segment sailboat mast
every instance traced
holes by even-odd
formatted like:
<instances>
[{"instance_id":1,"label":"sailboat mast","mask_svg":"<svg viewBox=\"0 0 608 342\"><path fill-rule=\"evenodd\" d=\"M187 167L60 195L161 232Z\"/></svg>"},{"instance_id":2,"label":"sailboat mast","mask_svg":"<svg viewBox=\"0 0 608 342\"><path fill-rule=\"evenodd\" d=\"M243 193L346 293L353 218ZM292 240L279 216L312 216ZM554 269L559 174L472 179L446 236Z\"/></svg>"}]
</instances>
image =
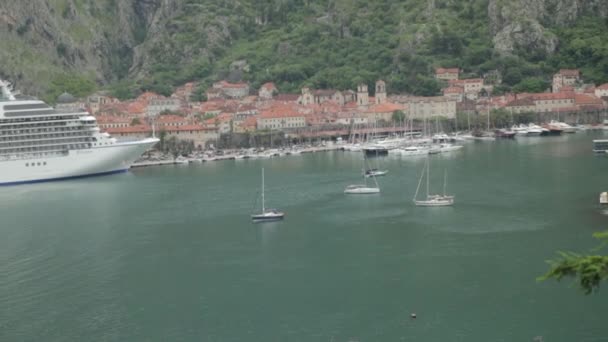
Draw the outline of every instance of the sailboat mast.
<instances>
[{"instance_id":1,"label":"sailboat mast","mask_svg":"<svg viewBox=\"0 0 608 342\"><path fill-rule=\"evenodd\" d=\"M422 182L422 180L424 176L424 167L421 173L421 177L420 177L414 197L414 201L416 201L417 196L419 192L420 187ZM426 163L425 166L426 168Z\"/></svg>"},{"instance_id":2,"label":"sailboat mast","mask_svg":"<svg viewBox=\"0 0 608 342\"><path fill-rule=\"evenodd\" d=\"M265 203L264 186L265 188L264 179L264 168L262 168L262 211L264 214L265 210Z\"/></svg>"},{"instance_id":3,"label":"sailboat mast","mask_svg":"<svg viewBox=\"0 0 608 342\"><path fill-rule=\"evenodd\" d=\"M437 114L436 119L436 133L439 133L439 117Z\"/></svg>"},{"instance_id":4,"label":"sailboat mast","mask_svg":"<svg viewBox=\"0 0 608 342\"><path fill-rule=\"evenodd\" d=\"M362 172L365 186L367 187L367 179L366 175L367 165L367 158L365 154L364 153L363 165Z\"/></svg>"},{"instance_id":5,"label":"sailboat mast","mask_svg":"<svg viewBox=\"0 0 608 342\"><path fill-rule=\"evenodd\" d=\"M427 175L426 184L426 188L427 200L429 196L429 186L430 168L430 163L428 155L427 158Z\"/></svg>"},{"instance_id":6,"label":"sailboat mast","mask_svg":"<svg viewBox=\"0 0 608 342\"><path fill-rule=\"evenodd\" d=\"M444 170L444 188L443 195L446 196L446 192L447 176L447 170Z\"/></svg>"},{"instance_id":7,"label":"sailboat mast","mask_svg":"<svg viewBox=\"0 0 608 342\"><path fill-rule=\"evenodd\" d=\"M488 102L487 109L487 130L489 133L490 129L490 109L489 104Z\"/></svg>"}]
</instances>

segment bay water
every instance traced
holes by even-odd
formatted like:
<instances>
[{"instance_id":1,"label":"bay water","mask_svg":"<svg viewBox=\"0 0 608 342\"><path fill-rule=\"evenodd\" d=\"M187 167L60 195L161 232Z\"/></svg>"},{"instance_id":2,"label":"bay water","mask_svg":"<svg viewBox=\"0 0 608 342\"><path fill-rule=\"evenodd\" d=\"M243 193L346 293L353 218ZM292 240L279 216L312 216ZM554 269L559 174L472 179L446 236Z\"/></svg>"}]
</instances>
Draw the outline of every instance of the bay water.
<instances>
[{"instance_id":1,"label":"bay water","mask_svg":"<svg viewBox=\"0 0 608 342\"><path fill-rule=\"evenodd\" d=\"M436 208L415 207L412 200L426 158L387 157L370 160L371 166L390 170L388 175L379 179L380 195L356 196L342 194L346 185L361 183L362 154L337 151L261 160L245 160L137 169L122 175L34 185L0 188L0 341L485 341L532 341L541 336L544 341L606 341L607 293L585 296L569 280L540 282L535 279L547 270L546 260L555 257L558 250L585 251L598 245L591 235L608 227L608 218L598 206L599 192L608 190L608 157L593 155L591 141L604 133L580 132L574 135L469 143L460 151L430 157L431 189L441 193L445 169L448 174L447 191L456 196L454 207ZM259 207L261 167L265 168L267 205L287 212L283 222L252 224L249 216Z\"/></svg>"}]
</instances>

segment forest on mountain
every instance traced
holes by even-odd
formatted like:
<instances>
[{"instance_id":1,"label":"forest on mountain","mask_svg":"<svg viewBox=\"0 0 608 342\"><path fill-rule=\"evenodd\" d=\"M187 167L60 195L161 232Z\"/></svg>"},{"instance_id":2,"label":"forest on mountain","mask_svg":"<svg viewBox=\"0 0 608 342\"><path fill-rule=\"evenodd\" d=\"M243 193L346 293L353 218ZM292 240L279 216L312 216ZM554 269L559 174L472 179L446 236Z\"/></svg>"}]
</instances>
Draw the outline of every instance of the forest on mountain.
<instances>
[{"instance_id":1,"label":"forest on mountain","mask_svg":"<svg viewBox=\"0 0 608 342\"><path fill-rule=\"evenodd\" d=\"M78 95L103 87L122 99L147 90L169 95L174 87L189 81L201 82L199 94L215 80L248 81L254 90L264 82L274 81L282 92L298 92L301 87L349 89L362 82L372 84L378 79L385 79L390 93L409 93L417 95L436 95L440 87L433 77L434 67L461 67L465 77L487 77L490 82L498 76L502 82L494 88L497 93L508 91L542 91L548 88L551 75L559 68L581 68L585 81L598 84L608 82L608 11L601 0L388 0L376 1L354 0L135 0L131 1L101 0L39 0L44 6L12 1L0 5L0 36L8 47L0 52L0 75L15 82L23 88L51 100L60 92L70 91Z\"/></svg>"}]
</instances>

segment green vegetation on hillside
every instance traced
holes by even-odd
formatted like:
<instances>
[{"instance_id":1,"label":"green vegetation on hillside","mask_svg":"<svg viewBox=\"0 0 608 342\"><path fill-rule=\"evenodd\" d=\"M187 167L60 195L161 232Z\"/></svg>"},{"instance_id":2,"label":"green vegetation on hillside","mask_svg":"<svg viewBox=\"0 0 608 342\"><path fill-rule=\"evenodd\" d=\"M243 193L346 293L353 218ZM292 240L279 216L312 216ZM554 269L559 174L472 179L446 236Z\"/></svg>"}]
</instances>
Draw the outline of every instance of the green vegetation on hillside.
<instances>
[{"instance_id":1,"label":"green vegetation on hillside","mask_svg":"<svg viewBox=\"0 0 608 342\"><path fill-rule=\"evenodd\" d=\"M65 92L66 92L76 97L81 97L88 96L96 90L96 85L90 78L78 73L67 73L65 74L60 74L54 78L51 82L44 100L50 103L55 103L58 96Z\"/></svg>"},{"instance_id":2,"label":"green vegetation on hillside","mask_svg":"<svg viewBox=\"0 0 608 342\"><path fill-rule=\"evenodd\" d=\"M250 81L253 90L266 81L275 81L281 92L299 92L301 87L352 89L362 81L371 86L376 79L386 79L389 92L406 92L418 95L438 95L441 86L433 77L434 67L460 67L466 77L481 77L491 72L501 76L502 82L494 91L541 91L548 88L553 73L559 68L580 68L586 81L608 83L608 20L590 12L572 24L558 26L551 19L559 8L545 7L545 35L558 38L557 51L549 53L533 43L523 46L516 44L512 54L499 54L494 48L492 27L501 26L491 20L521 20L525 28L526 18L494 19L488 14L489 0L452 1L394 0L371 1L363 0L166 0L162 6L158 2L125 4L114 0L48 0L51 8L47 22L56 23L56 40L51 48L35 45L40 39L40 23L37 18L25 18L0 34L13 48L1 53L7 70L42 70L24 73L30 84L49 84L61 69L73 72L96 72L96 82L113 82L108 88L120 98L130 97L146 89L168 95L177 86L189 81L200 81L202 90L218 79ZM234 66L234 61L245 61L247 65ZM507 2L498 1L495 6L507 6ZM50 89L48 97L57 93L56 89ZM90 50L91 42L100 45ZM196 98L203 99L199 88ZM18 79L20 71L11 72Z\"/></svg>"},{"instance_id":3,"label":"green vegetation on hillside","mask_svg":"<svg viewBox=\"0 0 608 342\"><path fill-rule=\"evenodd\" d=\"M558 68L581 68L587 80L599 83L608 81L608 35L602 34L608 27L606 21L596 18L582 18L573 26L554 29L561 42L556 53L551 56L540 50L521 50L510 56L499 55L494 51L487 13L488 0L461 2L435 0L433 8L425 1L416 0L371 2L363 0L276 0L227 2L219 0L187 0L186 11L174 18L168 26L171 31L152 51L153 67L149 76L140 85L145 89L168 93L171 87L190 80L202 80L205 88L211 81L222 78L244 79L252 83L253 90L266 81L275 81L282 92L299 92L301 87L351 89L361 82L371 84L381 78L387 81L390 92L406 92L418 95L436 95L441 87L433 78L433 68L439 66L462 68L466 76L478 77L497 69L502 76L502 85L496 88L498 93L509 90L534 92L547 90L552 74ZM245 60L249 67L248 71L231 70L231 62ZM189 57L195 50L201 53Z\"/></svg>"}]
</instances>

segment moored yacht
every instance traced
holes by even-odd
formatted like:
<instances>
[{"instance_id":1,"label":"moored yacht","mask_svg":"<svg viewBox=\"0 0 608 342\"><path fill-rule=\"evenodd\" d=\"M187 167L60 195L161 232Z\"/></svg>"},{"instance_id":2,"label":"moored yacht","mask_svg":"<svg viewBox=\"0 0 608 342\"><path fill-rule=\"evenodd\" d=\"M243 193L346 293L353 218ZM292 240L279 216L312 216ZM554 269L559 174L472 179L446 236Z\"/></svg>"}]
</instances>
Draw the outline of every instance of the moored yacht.
<instances>
[{"instance_id":1,"label":"moored yacht","mask_svg":"<svg viewBox=\"0 0 608 342\"><path fill-rule=\"evenodd\" d=\"M518 125L514 125L511 127L511 131L515 132L516 135L527 135L528 131L528 127L522 124Z\"/></svg>"},{"instance_id":2,"label":"moored yacht","mask_svg":"<svg viewBox=\"0 0 608 342\"><path fill-rule=\"evenodd\" d=\"M558 125L555 125L552 121L551 123L543 125L543 128L547 129L549 131L548 134L549 135L561 135L561 134L563 131L562 127Z\"/></svg>"},{"instance_id":3,"label":"moored yacht","mask_svg":"<svg viewBox=\"0 0 608 342\"><path fill-rule=\"evenodd\" d=\"M430 152L428 147L414 146L407 146L409 147L395 149L390 152L391 154L395 154L403 156L415 156L426 155Z\"/></svg>"},{"instance_id":4,"label":"moored yacht","mask_svg":"<svg viewBox=\"0 0 608 342\"><path fill-rule=\"evenodd\" d=\"M552 125L561 128L561 130L565 133L576 133L577 129L574 127L564 122L554 121L556 120L551 120L550 125Z\"/></svg>"},{"instance_id":5,"label":"moored yacht","mask_svg":"<svg viewBox=\"0 0 608 342\"><path fill-rule=\"evenodd\" d=\"M439 133L432 136L432 139L434 143L446 143L451 141L452 139L451 137L444 133Z\"/></svg>"},{"instance_id":6,"label":"moored yacht","mask_svg":"<svg viewBox=\"0 0 608 342\"><path fill-rule=\"evenodd\" d=\"M160 140L154 138L150 138L137 141L121 142L107 134L101 132L94 117L84 111L69 112L54 109L42 101L35 99L17 99L12 93L10 83L0 80L0 185L9 185L68 179L117 173L127 171L138 157Z\"/></svg>"},{"instance_id":7,"label":"moored yacht","mask_svg":"<svg viewBox=\"0 0 608 342\"><path fill-rule=\"evenodd\" d=\"M496 138L508 139L512 139L515 137L516 133L517 132L507 130L505 129L499 129L494 132Z\"/></svg>"},{"instance_id":8,"label":"moored yacht","mask_svg":"<svg viewBox=\"0 0 608 342\"><path fill-rule=\"evenodd\" d=\"M543 132L547 131L548 133L548 130L544 129L541 127L533 123L529 123L528 126L527 135L530 136L540 136Z\"/></svg>"}]
</instances>

